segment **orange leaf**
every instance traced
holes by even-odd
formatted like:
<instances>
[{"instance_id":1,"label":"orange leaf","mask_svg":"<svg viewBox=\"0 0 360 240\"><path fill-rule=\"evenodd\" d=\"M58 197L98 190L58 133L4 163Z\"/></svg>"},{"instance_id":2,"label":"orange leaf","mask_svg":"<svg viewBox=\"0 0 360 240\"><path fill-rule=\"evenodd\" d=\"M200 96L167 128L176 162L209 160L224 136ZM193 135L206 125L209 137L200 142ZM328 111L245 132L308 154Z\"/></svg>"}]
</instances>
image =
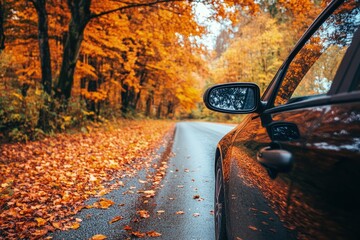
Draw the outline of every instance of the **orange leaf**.
<instances>
[{"instance_id":1,"label":"orange leaf","mask_svg":"<svg viewBox=\"0 0 360 240\"><path fill-rule=\"evenodd\" d=\"M255 231L259 230L255 227L250 225L249 227L248 225L248 228L254 231Z\"/></svg>"},{"instance_id":2,"label":"orange leaf","mask_svg":"<svg viewBox=\"0 0 360 240\"><path fill-rule=\"evenodd\" d=\"M108 222L111 224L120 220L124 218L121 216L117 216L115 217L111 220Z\"/></svg>"},{"instance_id":3,"label":"orange leaf","mask_svg":"<svg viewBox=\"0 0 360 240\"><path fill-rule=\"evenodd\" d=\"M108 199L102 198L97 202L95 202L93 206L97 208L106 209L113 205L114 203L114 202Z\"/></svg>"},{"instance_id":4,"label":"orange leaf","mask_svg":"<svg viewBox=\"0 0 360 240\"><path fill-rule=\"evenodd\" d=\"M60 229L61 231L62 227L62 224L59 222L54 222L52 223L53 227L57 228L55 229Z\"/></svg>"},{"instance_id":5,"label":"orange leaf","mask_svg":"<svg viewBox=\"0 0 360 240\"><path fill-rule=\"evenodd\" d=\"M131 232L132 235L136 237L141 238L145 237L147 235L144 233L142 233L138 231L134 232Z\"/></svg>"},{"instance_id":6,"label":"orange leaf","mask_svg":"<svg viewBox=\"0 0 360 240\"><path fill-rule=\"evenodd\" d=\"M139 210L137 213L139 214L141 218L149 218L150 216L149 212L145 210Z\"/></svg>"},{"instance_id":7,"label":"orange leaf","mask_svg":"<svg viewBox=\"0 0 360 240\"><path fill-rule=\"evenodd\" d=\"M43 226L46 224L47 220L46 220L42 218L35 218L36 222L37 220L37 225L38 227Z\"/></svg>"},{"instance_id":8,"label":"orange leaf","mask_svg":"<svg viewBox=\"0 0 360 240\"><path fill-rule=\"evenodd\" d=\"M131 229L133 228L128 225L126 225L126 227L125 225L123 229L127 231L133 230Z\"/></svg>"},{"instance_id":9,"label":"orange leaf","mask_svg":"<svg viewBox=\"0 0 360 240\"><path fill-rule=\"evenodd\" d=\"M150 231L146 233L147 236L152 237L160 237L162 234L155 231Z\"/></svg>"},{"instance_id":10,"label":"orange leaf","mask_svg":"<svg viewBox=\"0 0 360 240\"><path fill-rule=\"evenodd\" d=\"M75 230L79 228L80 227L80 223L79 222L75 222L69 227Z\"/></svg>"},{"instance_id":11,"label":"orange leaf","mask_svg":"<svg viewBox=\"0 0 360 240\"><path fill-rule=\"evenodd\" d=\"M107 236L100 234L98 234L93 236L88 240L102 240L107 239Z\"/></svg>"}]
</instances>

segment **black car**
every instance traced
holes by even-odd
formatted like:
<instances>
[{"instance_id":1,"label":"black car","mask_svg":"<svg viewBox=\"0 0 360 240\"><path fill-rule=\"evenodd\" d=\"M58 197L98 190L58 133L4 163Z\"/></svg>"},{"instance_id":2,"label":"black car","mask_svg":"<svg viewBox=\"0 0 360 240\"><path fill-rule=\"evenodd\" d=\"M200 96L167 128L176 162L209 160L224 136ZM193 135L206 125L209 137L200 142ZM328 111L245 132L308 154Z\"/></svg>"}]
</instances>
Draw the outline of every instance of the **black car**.
<instances>
[{"instance_id":1,"label":"black car","mask_svg":"<svg viewBox=\"0 0 360 240\"><path fill-rule=\"evenodd\" d=\"M238 114L250 113L240 124L220 141L217 147L215 169L216 178L215 193L215 211L216 239L360 239L360 29L360 13L359 0L336 0L330 3L305 33L278 71L274 78L261 98L258 85L251 83L230 83L213 86L204 93L204 101L207 107L215 111Z\"/></svg>"}]
</instances>

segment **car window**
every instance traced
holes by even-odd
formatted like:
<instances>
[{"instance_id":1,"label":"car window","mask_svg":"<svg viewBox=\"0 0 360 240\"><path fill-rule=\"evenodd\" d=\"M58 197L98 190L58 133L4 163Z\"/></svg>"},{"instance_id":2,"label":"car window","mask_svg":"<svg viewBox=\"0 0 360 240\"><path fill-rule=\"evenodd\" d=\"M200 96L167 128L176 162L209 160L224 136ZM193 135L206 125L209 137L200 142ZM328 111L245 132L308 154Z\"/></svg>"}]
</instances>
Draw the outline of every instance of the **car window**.
<instances>
[{"instance_id":1,"label":"car window","mask_svg":"<svg viewBox=\"0 0 360 240\"><path fill-rule=\"evenodd\" d=\"M354 34L360 24L360 15L359 0L348 0L343 3L317 30L297 54L290 64L274 102L275 106L298 101L319 95L326 94L329 90L333 81L334 77L347 49L351 43Z\"/></svg>"}]
</instances>

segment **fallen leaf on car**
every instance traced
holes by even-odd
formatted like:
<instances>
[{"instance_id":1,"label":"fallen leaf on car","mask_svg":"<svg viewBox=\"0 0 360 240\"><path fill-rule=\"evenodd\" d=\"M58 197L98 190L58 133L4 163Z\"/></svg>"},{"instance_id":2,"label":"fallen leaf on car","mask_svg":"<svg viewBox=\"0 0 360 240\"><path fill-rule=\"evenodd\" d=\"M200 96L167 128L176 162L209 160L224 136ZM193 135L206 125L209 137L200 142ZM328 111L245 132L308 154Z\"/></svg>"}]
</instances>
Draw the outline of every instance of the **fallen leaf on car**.
<instances>
[{"instance_id":1,"label":"fallen leaf on car","mask_svg":"<svg viewBox=\"0 0 360 240\"><path fill-rule=\"evenodd\" d=\"M249 227L248 225L248 228L254 231L255 231L259 230L255 227L250 225Z\"/></svg>"},{"instance_id":2,"label":"fallen leaf on car","mask_svg":"<svg viewBox=\"0 0 360 240\"><path fill-rule=\"evenodd\" d=\"M120 220L124 218L121 216L117 216L115 217L108 222L111 224Z\"/></svg>"},{"instance_id":3,"label":"fallen leaf on car","mask_svg":"<svg viewBox=\"0 0 360 240\"><path fill-rule=\"evenodd\" d=\"M162 234L155 231L150 231L146 233L147 236L152 237L160 237Z\"/></svg>"},{"instance_id":4,"label":"fallen leaf on car","mask_svg":"<svg viewBox=\"0 0 360 240\"><path fill-rule=\"evenodd\" d=\"M88 240L102 240L107 239L107 236L101 234L97 234L93 236Z\"/></svg>"}]
</instances>

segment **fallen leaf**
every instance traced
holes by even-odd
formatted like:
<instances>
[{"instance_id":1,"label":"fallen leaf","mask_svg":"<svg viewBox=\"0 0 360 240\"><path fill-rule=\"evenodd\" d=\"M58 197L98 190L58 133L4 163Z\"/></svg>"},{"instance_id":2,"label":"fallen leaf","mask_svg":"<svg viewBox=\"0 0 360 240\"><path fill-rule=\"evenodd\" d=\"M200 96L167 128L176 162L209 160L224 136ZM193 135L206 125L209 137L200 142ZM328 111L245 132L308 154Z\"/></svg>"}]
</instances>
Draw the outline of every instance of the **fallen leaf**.
<instances>
[{"instance_id":1,"label":"fallen leaf","mask_svg":"<svg viewBox=\"0 0 360 240\"><path fill-rule=\"evenodd\" d=\"M59 222L53 222L52 225L54 227L57 229L60 229L61 231L62 227L62 224Z\"/></svg>"},{"instance_id":2,"label":"fallen leaf","mask_svg":"<svg viewBox=\"0 0 360 240\"><path fill-rule=\"evenodd\" d=\"M94 203L93 206L97 208L104 209L106 209L113 205L114 203L113 201L105 198L101 198L99 201Z\"/></svg>"},{"instance_id":3,"label":"fallen leaf","mask_svg":"<svg viewBox=\"0 0 360 240\"><path fill-rule=\"evenodd\" d=\"M163 214L165 211L163 210L158 210L157 213L159 215Z\"/></svg>"},{"instance_id":4,"label":"fallen leaf","mask_svg":"<svg viewBox=\"0 0 360 240\"><path fill-rule=\"evenodd\" d=\"M98 234L93 236L88 240L102 240L107 239L107 236L100 234Z\"/></svg>"},{"instance_id":5,"label":"fallen leaf","mask_svg":"<svg viewBox=\"0 0 360 240\"><path fill-rule=\"evenodd\" d=\"M125 225L123 229L126 231L131 231L132 229L132 227L128 225L126 225L126 227Z\"/></svg>"},{"instance_id":6,"label":"fallen leaf","mask_svg":"<svg viewBox=\"0 0 360 240\"><path fill-rule=\"evenodd\" d=\"M138 231L134 232L131 232L131 235L136 236L134 237L142 238L146 236L146 234L144 233L142 233Z\"/></svg>"},{"instance_id":7,"label":"fallen leaf","mask_svg":"<svg viewBox=\"0 0 360 240\"><path fill-rule=\"evenodd\" d=\"M121 216L117 216L115 217L108 222L111 224L118 221L122 220L124 218Z\"/></svg>"},{"instance_id":8,"label":"fallen leaf","mask_svg":"<svg viewBox=\"0 0 360 240\"><path fill-rule=\"evenodd\" d=\"M138 215L142 218L149 218L150 216L149 212L145 210L141 210L137 211Z\"/></svg>"},{"instance_id":9,"label":"fallen leaf","mask_svg":"<svg viewBox=\"0 0 360 240\"><path fill-rule=\"evenodd\" d=\"M195 195L194 194L193 199L199 199L200 197L200 195Z\"/></svg>"},{"instance_id":10,"label":"fallen leaf","mask_svg":"<svg viewBox=\"0 0 360 240\"><path fill-rule=\"evenodd\" d=\"M152 237L160 237L162 234L155 231L150 231L146 233L147 236Z\"/></svg>"},{"instance_id":11,"label":"fallen leaf","mask_svg":"<svg viewBox=\"0 0 360 240\"><path fill-rule=\"evenodd\" d=\"M79 228L80 227L80 223L79 222L75 222L69 227L75 230Z\"/></svg>"},{"instance_id":12,"label":"fallen leaf","mask_svg":"<svg viewBox=\"0 0 360 240\"><path fill-rule=\"evenodd\" d=\"M259 230L255 227L250 225L249 227L248 225L248 228L254 231L255 231Z\"/></svg>"},{"instance_id":13,"label":"fallen leaf","mask_svg":"<svg viewBox=\"0 0 360 240\"><path fill-rule=\"evenodd\" d=\"M37 220L37 225L38 227L43 226L47 223L47 220L46 220L42 218L35 218L36 222Z\"/></svg>"}]
</instances>

